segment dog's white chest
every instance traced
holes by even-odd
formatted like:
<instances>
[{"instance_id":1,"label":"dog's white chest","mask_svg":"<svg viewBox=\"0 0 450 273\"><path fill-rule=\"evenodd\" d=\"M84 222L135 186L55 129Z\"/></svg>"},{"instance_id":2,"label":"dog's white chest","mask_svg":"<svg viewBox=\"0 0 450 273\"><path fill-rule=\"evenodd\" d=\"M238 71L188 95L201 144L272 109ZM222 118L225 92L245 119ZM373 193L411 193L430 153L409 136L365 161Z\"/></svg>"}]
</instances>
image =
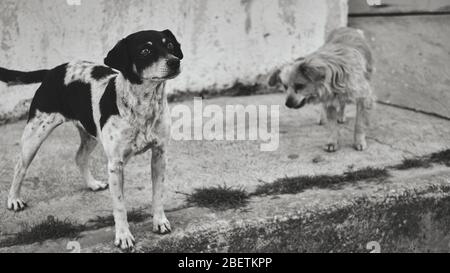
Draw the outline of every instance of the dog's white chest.
<instances>
[{"instance_id":1,"label":"dog's white chest","mask_svg":"<svg viewBox=\"0 0 450 273\"><path fill-rule=\"evenodd\" d=\"M103 141L109 142L114 146L121 147L120 150L126 151L125 154L136 155L144 152L153 147L158 146L165 141L166 135L166 130L163 130L170 121L166 118L168 107L164 92L164 84L152 85L147 86L143 85L137 87L125 86L121 86L119 81L117 104L119 115L112 116L103 130Z\"/></svg>"},{"instance_id":2,"label":"dog's white chest","mask_svg":"<svg viewBox=\"0 0 450 273\"><path fill-rule=\"evenodd\" d=\"M138 154L142 153L146 151L154 146L158 146L160 142L160 137L157 132L157 126L159 126L160 120L160 113L155 113L147 117L143 117L135 119L136 123L132 125L134 133L133 140L131 143L131 147L134 154Z\"/></svg>"},{"instance_id":3,"label":"dog's white chest","mask_svg":"<svg viewBox=\"0 0 450 273\"><path fill-rule=\"evenodd\" d=\"M161 124L165 109L164 101L162 95L163 94L155 93L149 98L136 101L126 109L124 118L126 119L131 128L132 133L130 142L133 155L134 154L141 154L154 146L158 146L161 142L162 137L159 132L160 132L159 128Z\"/></svg>"}]
</instances>

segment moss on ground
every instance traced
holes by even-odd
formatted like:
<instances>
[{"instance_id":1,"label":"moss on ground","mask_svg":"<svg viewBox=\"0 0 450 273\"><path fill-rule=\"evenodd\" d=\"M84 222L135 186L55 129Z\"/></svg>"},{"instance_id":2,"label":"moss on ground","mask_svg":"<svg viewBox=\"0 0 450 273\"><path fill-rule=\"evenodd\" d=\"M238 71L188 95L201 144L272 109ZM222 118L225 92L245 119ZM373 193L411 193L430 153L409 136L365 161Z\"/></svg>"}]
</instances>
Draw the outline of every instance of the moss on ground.
<instances>
[{"instance_id":1,"label":"moss on ground","mask_svg":"<svg viewBox=\"0 0 450 273\"><path fill-rule=\"evenodd\" d=\"M213 187L196 189L192 193L187 195L186 201L190 204L196 205L200 207L206 207L219 210L236 209L244 206L248 203L249 195L245 190L241 188L235 188L229 187L225 185Z\"/></svg>"},{"instance_id":2,"label":"moss on ground","mask_svg":"<svg viewBox=\"0 0 450 273\"><path fill-rule=\"evenodd\" d=\"M99 217L84 224L83 225L70 220L70 219L61 220L51 215L44 220L40 222L32 224L23 224L21 229L19 232L0 242L0 247L8 247L16 245L23 245L42 242L50 239L71 238L79 237L82 232L99 229L105 227L114 226L114 219L112 215L104 217ZM134 223L141 222L150 217L151 215L147 214L141 209L135 209L128 212L128 221Z\"/></svg>"},{"instance_id":3,"label":"moss on ground","mask_svg":"<svg viewBox=\"0 0 450 273\"><path fill-rule=\"evenodd\" d=\"M348 184L366 180L372 180L370 181L380 182L388 178L389 174L387 170L383 168L375 168L370 167L354 171L349 171L341 175L326 175L308 176L288 177L276 180L272 183L265 183L259 186L252 195L263 195L286 194L296 194L302 192L307 189L316 188L334 188Z\"/></svg>"},{"instance_id":4,"label":"moss on ground","mask_svg":"<svg viewBox=\"0 0 450 273\"><path fill-rule=\"evenodd\" d=\"M400 194L387 196L384 200L379 200L368 197L362 197L355 200L350 204L324 211L315 211L276 221L261 223L239 227L229 230L213 231L191 234L187 234L181 238L169 238L162 240L155 246L141 248L142 252L214 252L218 251L241 252L296 252L316 252L320 253L337 252L341 253L354 252L369 253L368 243L374 241L379 243L381 247L381 252L438 252L447 251L450 238L448 227L450 223L450 187L431 186L427 189L419 192L415 190L407 191Z\"/></svg>"}]
</instances>

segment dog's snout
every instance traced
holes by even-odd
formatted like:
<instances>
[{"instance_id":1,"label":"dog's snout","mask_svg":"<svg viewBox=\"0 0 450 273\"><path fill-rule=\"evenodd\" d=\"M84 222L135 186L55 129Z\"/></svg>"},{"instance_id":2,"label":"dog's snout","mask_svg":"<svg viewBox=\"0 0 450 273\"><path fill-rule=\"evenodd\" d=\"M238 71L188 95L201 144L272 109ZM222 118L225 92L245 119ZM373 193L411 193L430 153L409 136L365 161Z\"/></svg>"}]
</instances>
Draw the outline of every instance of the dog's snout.
<instances>
[{"instance_id":1,"label":"dog's snout","mask_svg":"<svg viewBox=\"0 0 450 273\"><path fill-rule=\"evenodd\" d=\"M298 109L303 107L306 103L306 99L304 97L303 99L299 101L297 98L293 97L288 97L285 104L286 106L287 107L293 109Z\"/></svg>"},{"instance_id":2,"label":"dog's snout","mask_svg":"<svg viewBox=\"0 0 450 273\"><path fill-rule=\"evenodd\" d=\"M295 107L297 103L295 99L291 97L288 97L285 104L287 106L285 107L291 108L295 108Z\"/></svg>"},{"instance_id":3,"label":"dog's snout","mask_svg":"<svg viewBox=\"0 0 450 273\"><path fill-rule=\"evenodd\" d=\"M180 65L180 59L176 58L172 58L172 59L167 60L167 66L172 69L179 69Z\"/></svg>"}]
</instances>

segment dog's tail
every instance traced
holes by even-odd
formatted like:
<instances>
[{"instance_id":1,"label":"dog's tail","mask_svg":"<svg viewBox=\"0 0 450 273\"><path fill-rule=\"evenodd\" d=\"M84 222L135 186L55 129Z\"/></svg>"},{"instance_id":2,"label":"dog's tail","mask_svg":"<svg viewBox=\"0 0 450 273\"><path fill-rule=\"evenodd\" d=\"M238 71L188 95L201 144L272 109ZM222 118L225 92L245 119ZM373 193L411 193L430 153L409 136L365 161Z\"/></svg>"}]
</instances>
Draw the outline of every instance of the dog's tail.
<instances>
[{"instance_id":1,"label":"dog's tail","mask_svg":"<svg viewBox=\"0 0 450 273\"><path fill-rule=\"evenodd\" d=\"M41 70L25 72L23 71L10 70L3 68L0 67L0 81L3 82L7 83L8 86L15 85L24 85L29 84L38 83L42 82L45 78L49 70Z\"/></svg>"}]
</instances>

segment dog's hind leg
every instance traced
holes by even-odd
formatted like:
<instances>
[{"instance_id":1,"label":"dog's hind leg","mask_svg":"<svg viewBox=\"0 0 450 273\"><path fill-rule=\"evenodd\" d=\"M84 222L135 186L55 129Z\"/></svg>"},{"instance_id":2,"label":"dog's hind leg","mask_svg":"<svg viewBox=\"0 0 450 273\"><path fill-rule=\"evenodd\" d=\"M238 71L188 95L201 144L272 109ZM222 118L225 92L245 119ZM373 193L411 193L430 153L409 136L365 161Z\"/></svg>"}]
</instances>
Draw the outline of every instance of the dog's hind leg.
<instances>
[{"instance_id":1,"label":"dog's hind leg","mask_svg":"<svg viewBox=\"0 0 450 273\"><path fill-rule=\"evenodd\" d=\"M327 120L326 126L330 134L328 140L328 141L325 147L325 151L330 152L336 152L339 148L339 143L340 133L338 123L337 124L338 118L338 114L337 107L334 105L327 105L326 108Z\"/></svg>"},{"instance_id":2,"label":"dog's hind leg","mask_svg":"<svg viewBox=\"0 0 450 273\"><path fill-rule=\"evenodd\" d=\"M80 146L77 152L76 157L76 163L82 175L88 186L92 191L96 191L103 190L108 188L108 184L97 180L94 178L90 170L90 156L93 151L97 145L97 140L86 132L83 128L77 125L77 128L79 132L81 141Z\"/></svg>"},{"instance_id":3,"label":"dog's hind leg","mask_svg":"<svg viewBox=\"0 0 450 273\"><path fill-rule=\"evenodd\" d=\"M21 186L26 174L28 168L35 156L42 143L50 134L54 129L65 121L64 117L62 115L55 113L42 113L38 112L35 117L30 120L25 127L22 139L22 143L20 157L16 165L13 180L9 194L7 204L8 209L16 211L22 210L26 207L26 203L21 199L20 194Z\"/></svg>"},{"instance_id":4,"label":"dog's hind leg","mask_svg":"<svg viewBox=\"0 0 450 273\"><path fill-rule=\"evenodd\" d=\"M372 105L367 105L368 103L366 98L356 98L356 105L357 109L355 125L354 138L354 146L356 150L361 151L365 150L367 148L366 135L366 128L369 123L369 111Z\"/></svg>"},{"instance_id":5,"label":"dog's hind leg","mask_svg":"<svg viewBox=\"0 0 450 273\"><path fill-rule=\"evenodd\" d=\"M340 124L345 124L346 120L345 111L346 106L346 102L344 101L340 101L339 103L340 105L338 113L338 117L337 122Z\"/></svg>"},{"instance_id":6,"label":"dog's hind leg","mask_svg":"<svg viewBox=\"0 0 450 273\"><path fill-rule=\"evenodd\" d=\"M341 124L345 124L346 123L346 119L345 112L346 105L345 101L339 101L339 107L337 113L337 123ZM327 115L327 111L328 113L327 107L323 106L324 107L321 107L320 117L319 124L320 125L322 126L327 124L328 120Z\"/></svg>"},{"instance_id":7,"label":"dog's hind leg","mask_svg":"<svg viewBox=\"0 0 450 273\"><path fill-rule=\"evenodd\" d=\"M327 124L327 111L325 106L323 105L321 105L320 113L320 117L319 124L321 126L323 126Z\"/></svg>"}]
</instances>

